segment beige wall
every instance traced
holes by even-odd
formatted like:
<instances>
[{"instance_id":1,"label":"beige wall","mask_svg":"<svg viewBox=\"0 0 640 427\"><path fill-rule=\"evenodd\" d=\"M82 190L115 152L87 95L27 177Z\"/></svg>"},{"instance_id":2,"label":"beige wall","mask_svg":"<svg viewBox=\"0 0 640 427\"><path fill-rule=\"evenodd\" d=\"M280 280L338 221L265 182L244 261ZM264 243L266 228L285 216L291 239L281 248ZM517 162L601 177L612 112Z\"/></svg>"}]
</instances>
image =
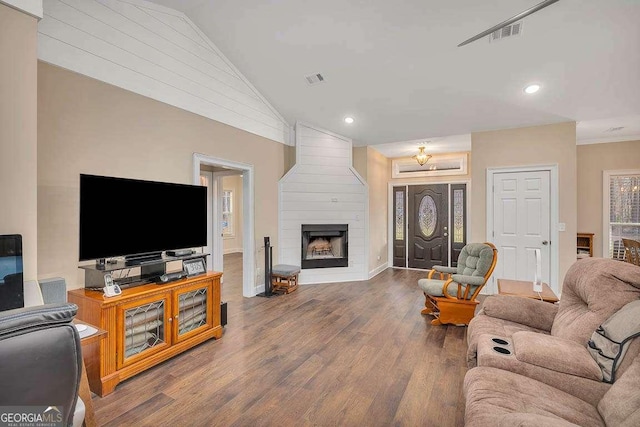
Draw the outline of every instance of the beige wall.
<instances>
[{"instance_id":1,"label":"beige wall","mask_svg":"<svg viewBox=\"0 0 640 427\"><path fill-rule=\"evenodd\" d=\"M361 147L353 147L352 152L352 159L353 167L366 181L367 177L367 173L368 151L368 147L365 146Z\"/></svg>"},{"instance_id":2,"label":"beige wall","mask_svg":"<svg viewBox=\"0 0 640 427\"><path fill-rule=\"evenodd\" d=\"M0 234L21 234L23 239L23 263L25 280L37 280L38 249L37 194L37 27L36 18L0 4L0 202Z\"/></svg>"},{"instance_id":3,"label":"beige wall","mask_svg":"<svg viewBox=\"0 0 640 427\"><path fill-rule=\"evenodd\" d=\"M389 166L390 160L371 147L366 147L366 178L369 189L369 273L373 272L377 273L376 269L380 268L388 263L388 210L387 206L388 202L388 183L390 179L389 170Z\"/></svg>"},{"instance_id":4,"label":"beige wall","mask_svg":"<svg viewBox=\"0 0 640 427\"><path fill-rule=\"evenodd\" d=\"M390 180L390 165L391 161L376 150L368 146L354 147L352 151L353 155L353 168L367 181L369 194L369 250L368 261L369 274L378 273L377 269L388 264L388 184Z\"/></svg>"},{"instance_id":5,"label":"beige wall","mask_svg":"<svg viewBox=\"0 0 640 427\"><path fill-rule=\"evenodd\" d=\"M242 252L243 248L243 223L242 211L243 207L242 202L243 193L242 195L243 178L240 175L228 176L223 177L223 190L232 190L233 206L233 236L225 236L223 239L223 247L224 253Z\"/></svg>"},{"instance_id":6,"label":"beige wall","mask_svg":"<svg viewBox=\"0 0 640 427\"><path fill-rule=\"evenodd\" d=\"M192 156L194 152L210 156L253 165L255 174L255 237L271 236L273 243L277 248L278 225L278 181L284 170L284 145L161 103L110 85L43 63L38 64L38 215L39 220L38 251L38 276L43 277L60 276L66 278L69 290L83 285L83 277L78 269L79 173L85 173L181 183L193 183ZM119 208L117 197L105 199L105 208ZM154 208L136 207L142 209L148 209L151 217ZM260 263L261 256L256 256L256 266Z\"/></svg>"},{"instance_id":7,"label":"beige wall","mask_svg":"<svg viewBox=\"0 0 640 427\"><path fill-rule=\"evenodd\" d=\"M577 228L578 232L594 233L594 256L603 257L603 171L608 170L640 169L640 140L602 144L582 145L577 146L578 182L578 217Z\"/></svg>"},{"instance_id":8,"label":"beige wall","mask_svg":"<svg viewBox=\"0 0 640 427\"><path fill-rule=\"evenodd\" d=\"M486 233L486 178L487 168L558 164L559 185L559 222L566 223L566 232L559 232L559 269L558 280L561 285L567 270L576 260L577 204L577 166L575 121L551 125L472 133L472 177L473 185L470 210L471 241L483 241L487 238Z\"/></svg>"}]
</instances>

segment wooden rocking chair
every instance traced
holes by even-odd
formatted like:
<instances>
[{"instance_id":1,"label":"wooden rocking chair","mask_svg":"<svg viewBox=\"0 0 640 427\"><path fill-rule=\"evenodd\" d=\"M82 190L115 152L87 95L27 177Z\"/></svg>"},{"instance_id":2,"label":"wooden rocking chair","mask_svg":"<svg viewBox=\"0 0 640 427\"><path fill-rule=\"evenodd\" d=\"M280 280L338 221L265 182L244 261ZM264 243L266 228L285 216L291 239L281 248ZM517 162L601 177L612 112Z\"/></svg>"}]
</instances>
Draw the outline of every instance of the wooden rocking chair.
<instances>
[{"instance_id":1,"label":"wooden rocking chair","mask_svg":"<svg viewBox=\"0 0 640 427\"><path fill-rule=\"evenodd\" d=\"M474 316L478 302L476 298L493 272L497 261L497 248L491 243L471 243L462 248L459 258L457 267L434 266L426 279L419 279L418 284L425 296L425 307L421 313L432 315L436 318L431 323L435 325L448 324L467 325ZM433 278L437 272L440 279Z\"/></svg>"}]
</instances>

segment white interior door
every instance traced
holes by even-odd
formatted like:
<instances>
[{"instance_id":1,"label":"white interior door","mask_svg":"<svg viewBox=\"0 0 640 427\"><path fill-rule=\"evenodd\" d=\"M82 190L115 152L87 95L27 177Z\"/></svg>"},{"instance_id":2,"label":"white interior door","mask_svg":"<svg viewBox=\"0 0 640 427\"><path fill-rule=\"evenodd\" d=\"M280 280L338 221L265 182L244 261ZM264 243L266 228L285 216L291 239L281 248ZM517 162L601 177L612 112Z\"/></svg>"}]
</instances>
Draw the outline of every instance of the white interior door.
<instances>
[{"instance_id":1,"label":"white interior door","mask_svg":"<svg viewBox=\"0 0 640 427\"><path fill-rule=\"evenodd\" d=\"M498 262L492 277L493 291L497 293L496 280L502 278L532 281L535 273L535 249L540 249L542 257L542 280L546 283L550 284L551 240L550 220L551 216L550 201L550 171L537 171L507 172L494 174L493 189L493 242L498 250Z\"/></svg>"}]
</instances>

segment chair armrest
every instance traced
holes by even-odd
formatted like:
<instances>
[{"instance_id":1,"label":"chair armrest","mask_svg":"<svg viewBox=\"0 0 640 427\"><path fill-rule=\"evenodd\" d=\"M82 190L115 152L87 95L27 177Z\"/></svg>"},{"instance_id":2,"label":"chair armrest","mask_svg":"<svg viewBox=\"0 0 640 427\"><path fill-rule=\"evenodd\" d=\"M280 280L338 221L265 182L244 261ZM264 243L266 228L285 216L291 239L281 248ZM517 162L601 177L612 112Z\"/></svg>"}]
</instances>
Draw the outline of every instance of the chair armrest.
<instances>
[{"instance_id":1,"label":"chair armrest","mask_svg":"<svg viewBox=\"0 0 640 427\"><path fill-rule=\"evenodd\" d=\"M558 310L558 305L532 299L505 295L491 295L485 299L482 306L482 310L484 314L492 317L510 321L538 329L550 332L553 322Z\"/></svg>"},{"instance_id":2,"label":"chair armrest","mask_svg":"<svg viewBox=\"0 0 640 427\"><path fill-rule=\"evenodd\" d=\"M544 368L553 371L581 377L597 381L603 381L602 371L585 346L581 345L576 342L558 337L530 331L520 331L513 334L512 338L515 351L515 356L519 361Z\"/></svg>"},{"instance_id":3,"label":"chair armrest","mask_svg":"<svg viewBox=\"0 0 640 427\"><path fill-rule=\"evenodd\" d=\"M443 273L452 274L456 274L458 271L456 267L438 266L433 266L432 269L438 272Z\"/></svg>"},{"instance_id":4,"label":"chair armrest","mask_svg":"<svg viewBox=\"0 0 640 427\"><path fill-rule=\"evenodd\" d=\"M457 283L478 286L484 284L485 280L485 278L480 276L471 276L459 274L453 274L452 277L453 281Z\"/></svg>"}]
</instances>

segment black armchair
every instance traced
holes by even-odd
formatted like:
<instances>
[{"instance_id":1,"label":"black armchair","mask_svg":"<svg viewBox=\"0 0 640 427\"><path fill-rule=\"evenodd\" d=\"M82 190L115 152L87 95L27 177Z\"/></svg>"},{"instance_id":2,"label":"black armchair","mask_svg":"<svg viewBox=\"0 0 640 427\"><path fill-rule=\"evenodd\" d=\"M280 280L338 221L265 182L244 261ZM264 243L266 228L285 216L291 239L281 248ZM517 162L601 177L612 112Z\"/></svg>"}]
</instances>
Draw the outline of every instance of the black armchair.
<instances>
[{"instance_id":1,"label":"black armchair","mask_svg":"<svg viewBox=\"0 0 640 427\"><path fill-rule=\"evenodd\" d=\"M77 312L77 305L68 303L49 304L0 312L0 390L0 406L34 406L55 407L55 411L59 412L64 425L72 426L82 371L82 355L79 335L77 329L71 322Z\"/></svg>"}]
</instances>

